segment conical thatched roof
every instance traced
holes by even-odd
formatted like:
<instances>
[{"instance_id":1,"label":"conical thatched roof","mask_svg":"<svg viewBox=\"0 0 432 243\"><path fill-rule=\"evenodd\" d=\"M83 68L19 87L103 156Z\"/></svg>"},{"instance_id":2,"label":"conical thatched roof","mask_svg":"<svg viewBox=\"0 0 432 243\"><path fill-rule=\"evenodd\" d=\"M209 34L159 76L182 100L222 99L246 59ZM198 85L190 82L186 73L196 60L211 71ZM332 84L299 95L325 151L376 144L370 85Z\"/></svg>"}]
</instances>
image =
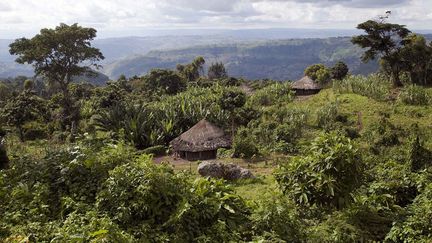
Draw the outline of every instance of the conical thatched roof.
<instances>
[{"instance_id":1,"label":"conical thatched roof","mask_svg":"<svg viewBox=\"0 0 432 243\"><path fill-rule=\"evenodd\" d=\"M175 139L170 143L175 151L183 151L194 152L215 150L219 148L226 148L231 146L231 140L227 137L222 129L203 119L195 125L190 129Z\"/></svg>"},{"instance_id":2,"label":"conical thatched roof","mask_svg":"<svg viewBox=\"0 0 432 243\"><path fill-rule=\"evenodd\" d=\"M322 88L322 86L318 83L311 79L310 77L306 76L301 79L295 82L291 85L292 89L297 90L321 90Z\"/></svg>"}]
</instances>

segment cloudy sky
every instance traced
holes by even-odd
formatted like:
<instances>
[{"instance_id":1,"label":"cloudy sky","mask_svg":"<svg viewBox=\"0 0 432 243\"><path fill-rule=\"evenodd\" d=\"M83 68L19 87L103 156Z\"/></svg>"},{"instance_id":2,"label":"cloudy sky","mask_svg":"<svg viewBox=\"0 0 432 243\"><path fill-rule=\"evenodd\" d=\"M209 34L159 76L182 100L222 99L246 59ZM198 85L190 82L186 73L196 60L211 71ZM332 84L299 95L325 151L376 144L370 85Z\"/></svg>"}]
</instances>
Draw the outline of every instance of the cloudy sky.
<instances>
[{"instance_id":1,"label":"cloudy sky","mask_svg":"<svg viewBox=\"0 0 432 243\"><path fill-rule=\"evenodd\" d=\"M215 29L226 28L233 29L256 28L305 28L352 29L361 21L376 17L388 10L392 11L391 21L407 25L410 29L432 29L432 0L10 0L6 1L0 0L0 39L33 35L42 27L53 27L62 22L70 24L77 22L82 25L97 28L99 36L105 37L118 36L145 35L149 30L162 29Z\"/></svg>"}]
</instances>

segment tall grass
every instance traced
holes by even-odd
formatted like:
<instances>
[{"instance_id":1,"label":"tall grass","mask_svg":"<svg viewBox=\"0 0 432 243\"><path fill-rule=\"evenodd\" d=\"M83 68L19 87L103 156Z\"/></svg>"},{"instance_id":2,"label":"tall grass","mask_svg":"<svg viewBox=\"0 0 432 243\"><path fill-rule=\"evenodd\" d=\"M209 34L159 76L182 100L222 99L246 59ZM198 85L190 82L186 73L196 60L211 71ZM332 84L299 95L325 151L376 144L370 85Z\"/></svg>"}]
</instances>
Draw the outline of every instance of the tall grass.
<instances>
[{"instance_id":1,"label":"tall grass","mask_svg":"<svg viewBox=\"0 0 432 243\"><path fill-rule=\"evenodd\" d=\"M385 76L378 74L373 74L368 76L364 76L360 75L350 76L340 81L335 80L333 84L333 88L335 92L342 93L353 93L368 97L380 101L387 101L390 97L391 83Z\"/></svg>"},{"instance_id":2,"label":"tall grass","mask_svg":"<svg viewBox=\"0 0 432 243\"><path fill-rule=\"evenodd\" d=\"M399 96L399 99L402 103L410 105L426 105L430 104L432 99L430 95L425 88L415 85L409 85L403 89Z\"/></svg>"}]
</instances>

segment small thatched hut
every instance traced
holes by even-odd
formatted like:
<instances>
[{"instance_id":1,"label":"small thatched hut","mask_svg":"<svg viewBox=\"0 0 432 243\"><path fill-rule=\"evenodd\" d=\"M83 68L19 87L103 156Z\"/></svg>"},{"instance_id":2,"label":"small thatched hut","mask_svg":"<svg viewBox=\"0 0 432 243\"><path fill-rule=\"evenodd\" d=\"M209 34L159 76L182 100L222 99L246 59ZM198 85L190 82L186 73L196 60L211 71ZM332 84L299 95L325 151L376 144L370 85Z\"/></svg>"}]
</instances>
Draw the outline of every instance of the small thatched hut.
<instances>
[{"instance_id":1,"label":"small thatched hut","mask_svg":"<svg viewBox=\"0 0 432 243\"><path fill-rule=\"evenodd\" d=\"M311 95L319 93L322 88L322 86L318 83L311 79L310 77L306 76L301 79L293 83L291 87L295 91L296 95L300 96L305 95Z\"/></svg>"},{"instance_id":2,"label":"small thatched hut","mask_svg":"<svg viewBox=\"0 0 432 243\"><path fill-rule=\"evenodd\" d=\"M190 129L176 138L170 143L174 151L175 155L187 160L193 161L198 160L204 160L215 159L217 155L217 150L220 148L229 148L231 145L231 139L226 135L222 129L203 119L195 125Z\"/></svg>"}]
</instances>

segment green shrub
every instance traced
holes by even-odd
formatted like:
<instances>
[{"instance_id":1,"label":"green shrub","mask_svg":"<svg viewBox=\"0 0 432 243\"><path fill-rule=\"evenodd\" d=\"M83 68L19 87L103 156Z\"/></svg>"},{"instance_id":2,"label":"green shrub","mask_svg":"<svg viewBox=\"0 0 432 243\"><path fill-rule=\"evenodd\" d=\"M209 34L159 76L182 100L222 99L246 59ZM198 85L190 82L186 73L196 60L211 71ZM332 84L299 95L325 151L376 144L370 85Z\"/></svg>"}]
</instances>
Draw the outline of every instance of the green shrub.
<instances>
[{"instance_id":1,"label":"green shrub","mask_svg":"<svg viewBox=\"0 0 432 243\"><path fill-rule=\"evenodd\" d=\"M197 242L207 239L202 242L219 242L240 241L239 233L248 230L249 222L250 209L242 199L228 186L219 180L201 178L195 180L190 191L194 193L188 195L186 200L182 201L176 213L172 218L171 222L176 229L174 234L176 242Z\"/></svg>"},{"instance_id":2,"label":"green shrub","mask_svg":"<svg viewBox=\"0 0 432 243\"><path fill-rule=\"evenodd\" d=\"M150 147L143 150L143 153L146 154L151 154L155 156L163 156L167 154L167 148L163 145L158 145L156 146Z\"/></svg>"},{"instance_id":3,"label":"green shrub","mask_svg":"<svg viewBox=\"0 0 432 243\"><path fill-rule=\"evenodd\" d=\"M245 128L240 128L237 132L233 142L233 149L234 151L233 156L239 158L251 158L255 156L259 155L259 150L253 138L249 133L248 135L249 131Z\"/></svg>"},{"instance_id":4,"label":"green shrub","mask_svg":"<svg viewBox=\"0 0 432 243\"><path fill-rule=\"evenodd\" d=\"M380 152L380 148L384 147L388 147L398 145L400 142L400 138L402 135L402 130L393 124L390 120L390 114L381 113L379 121L371 125L366 132L366 136L369 140L371 145L371 149L376 153Z\"/></svg>"},{"instance_id":5,"label":"green shrub","mask_svg":"<svg viewBox=\"0 0 432 243\"><path fill-rule=\"evenodd\" d=\"M405 104L412 105L427 105L431 102L431 98L426 89L420 86L414 85L409 85L403 89L399 96L399 100Z\"/></svg>"},{"instance_id":6,"label":"green shrub","mask_svg":"<svg viewBox=\"0 0 432 243\"><path fill-rule=\"evenodd\" d=\"M428 150L421 144L419 136L415 136L410 142L408 152L408 161L410 165L412 171L417 171L422 170L430 166L432 166L432 152Z\"/></svg>"},{"instance_id":7,"label":"green shrub","mask_svg":"<svg viewBox=\"0 0 432 243\"><path fill-rule=\"evenodd\" d=\"M429 242L432 237L432 227L431 229L432 221L432 184L429 184L426 190L415 199L412 205L410 205L408 209L408 213L407 217L402 218L396 222L386 238L390 242Z\"/></svg>"},{"instance_id":8,"label":"green shrub","mask_svg":"<svg viewBox=\"0 0 432 243\"><path fill-rule=\"evenodd\" d=\"M133 242L134 238L123 230L106 215L100 215L94 211L90 210L84 213L72 212L74 213L69 214L57 231L51 242L121 242Z\"/></svg>"},{"instance_id":9,"label":"green shrub","mask_svg":"<svg viewBox=\"0 0 432 243\"><path fill-rule=\"evenodd\" d=\"M281 103L285 103L293 101L294 96L289 82L277 82L277 83L267 86L261 89L256 91L248 100L248 104L254 106L268 106Z\"/></svg>"},{"instance_id":10,"label":"green shrub","mask_svg":"<svg viewBox=\"0 0 432 243\"><path fill-rule=\"evenodd\" d=\"M351 194L361 182L363 165L361 158L357 150L349 139L335 133L328 133L320 136L315 139L310 146L306 156L302 157L294 157L291 161L279 165L278 169L274 173L277 182L282 192L292 198L296 204L303 205L314 205L340 208L348 204L351 200Z\"/></svg>"},{"instance_id":11,"label":"green shrub","mask_svg":"<svg viewBox=\"0 0 432 243\"><path fill-rule=\"evenodd\" d=\"M253 224L253 232L257 235L261 236L261 238L265 238L272 234L272 238L276 237L284 242L304 242L305 238L304 232L304 222L300 220L300 217L296 209L286 197L278 196L273 196L275 197L260 201L252 216Z\"/></svg>"},{"instance_id":12,"label":"green shrub","mask_svg":"<svg viewBox=\"0 0 432 243\"><path fill-rule=\"evenodd\" d=\"M165 165L154 165L149 156L144 156L138 161L119 166L110 172L109 178L103 183L102 188L97 197L97 207L99 211L107 214L124 229L141 228L146 225L154 230L161 227L164 223L168 221L171 215L175 212L185 193L185 184L184 179L179 176L175 175L173 169Z\"/></svg>"},{"instance_id":13,"label":"green shrub","mask_svg":"<svg viewBox=\"0 0 432 243\"><path fill-rule=\"evenodd\" d=\"M24 129L24 139L27 140L32 141L42 139L47 139L48 137L48 135L47 128L43 125L39 123L33 122L27 124L23 127Z\"/></svg>"},{"instance_id":14,"label":"green shrub","mask_svg":"<svg viewBox=\"0 0 432 243\"><path fill-rule=\"evenodd\" d=\"M312 226L307 229L308 238L308 242L333 242L337 243L354 242L361 242L363 239L360 229L357 228L349 222L345 215L338 213L334 214L336 215L332 215L317 225Z\"/></svg>"}]
</instances>

